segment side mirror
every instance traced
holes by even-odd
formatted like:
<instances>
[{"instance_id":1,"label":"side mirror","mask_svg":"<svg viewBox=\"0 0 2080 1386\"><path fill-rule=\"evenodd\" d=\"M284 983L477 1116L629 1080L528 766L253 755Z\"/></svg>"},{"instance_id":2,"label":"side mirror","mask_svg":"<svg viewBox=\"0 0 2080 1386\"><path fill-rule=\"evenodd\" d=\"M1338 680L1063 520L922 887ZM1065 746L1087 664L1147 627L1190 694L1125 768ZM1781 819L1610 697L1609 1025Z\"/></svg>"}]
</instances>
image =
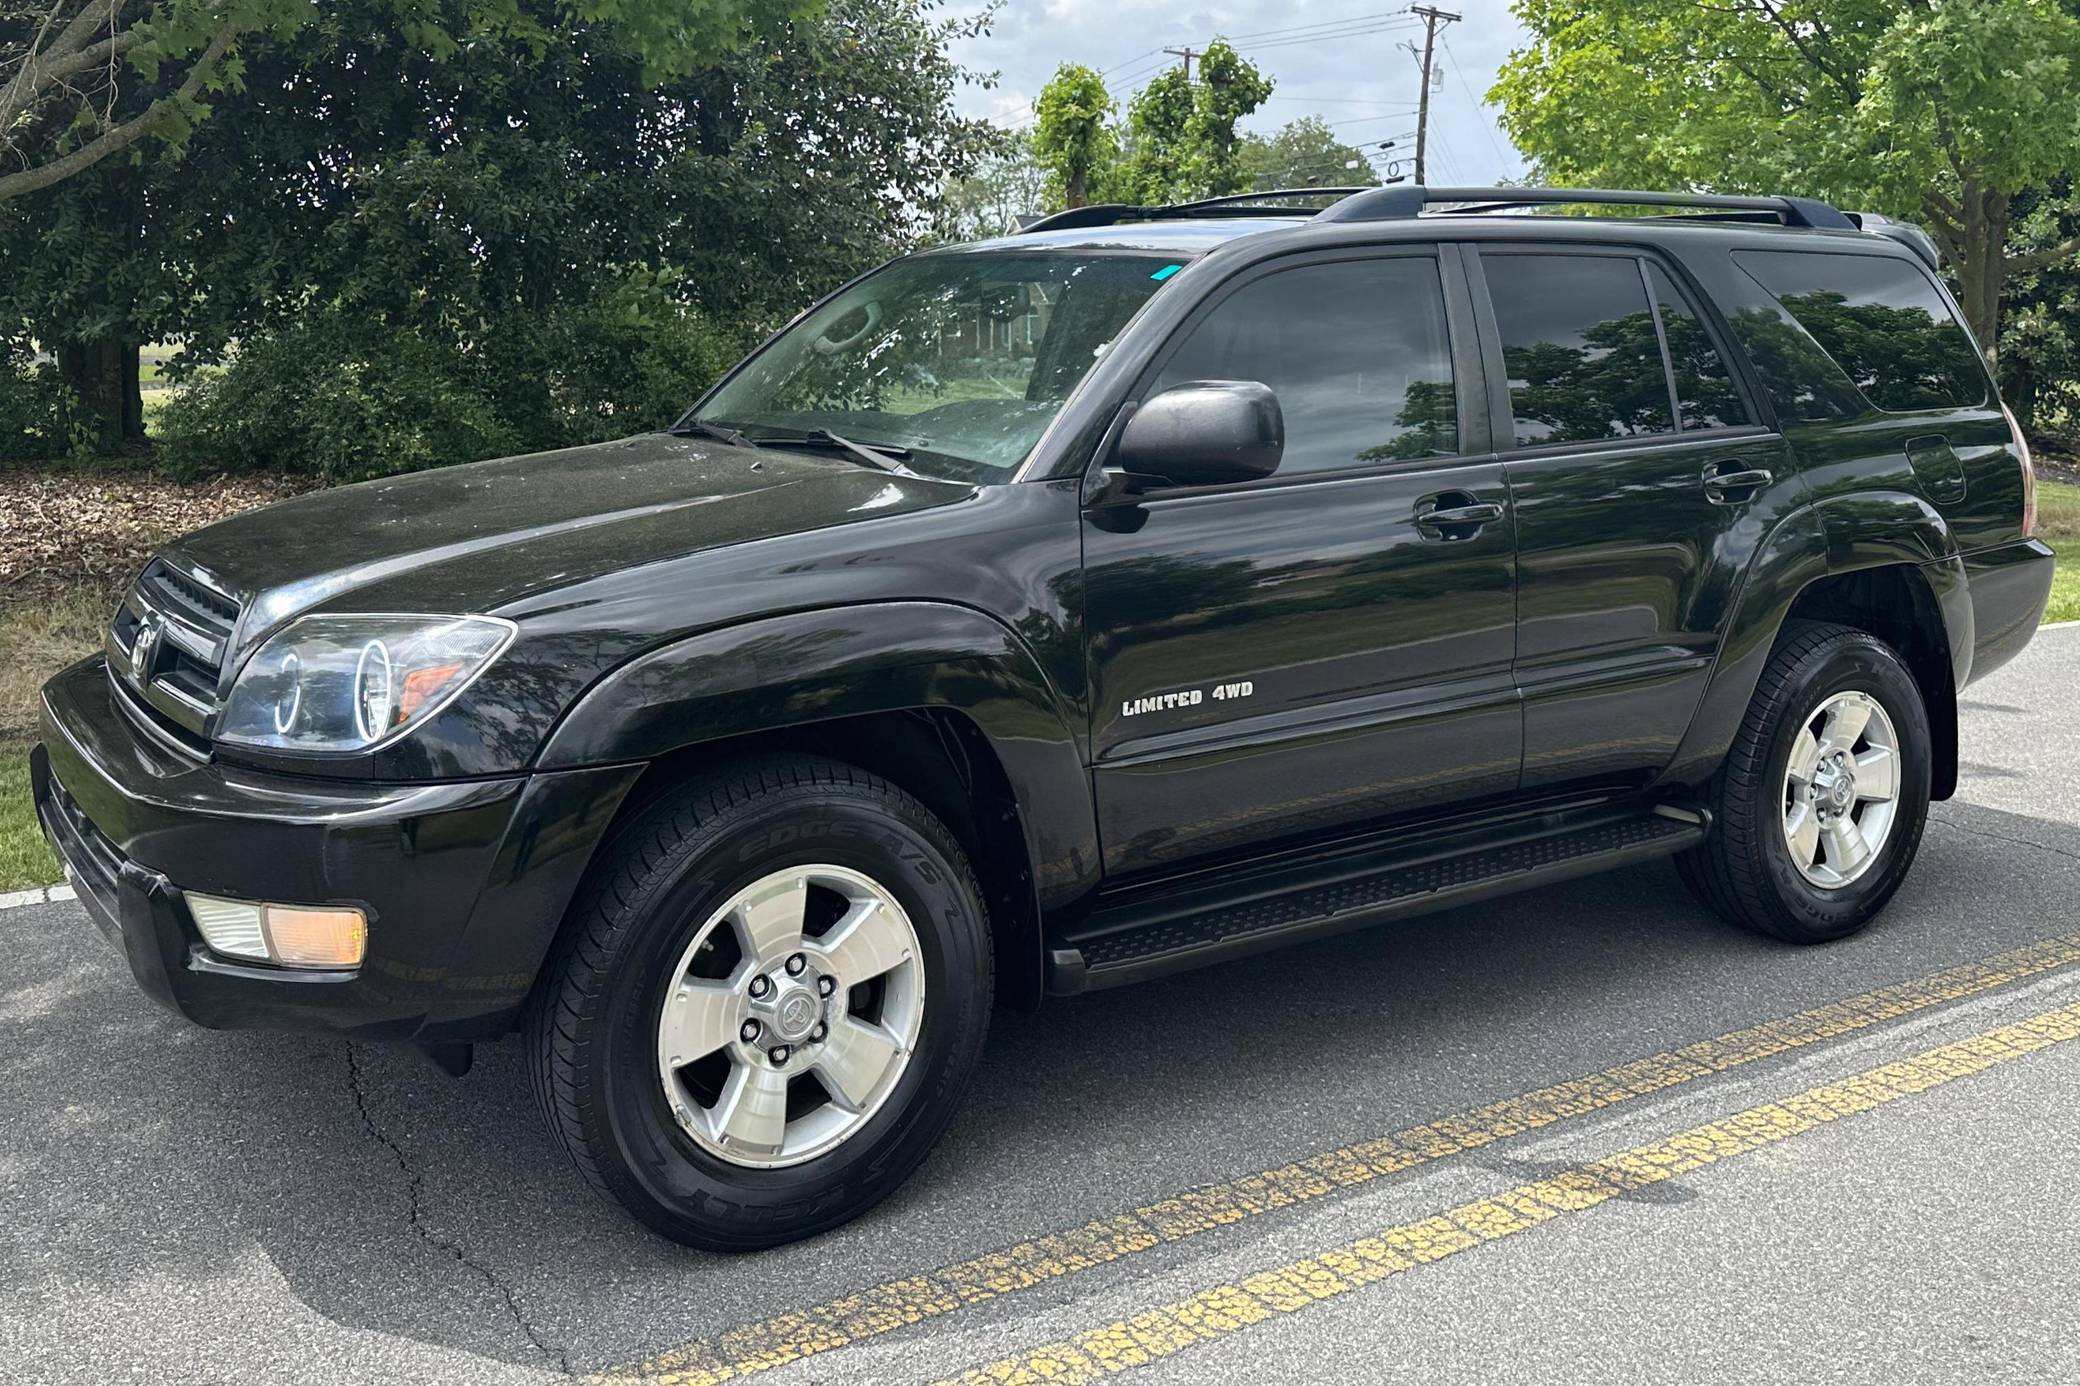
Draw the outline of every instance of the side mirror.
<instances>
[{"instance_id":1,"label":"side mirror","mask_svg":"<svg viewBox=\"0 0 2080 1386\"><path fill-rule=\"evenodd\" d=\"M1272 474L1281 462L1284 441L1283 416L1276 395L1267 385L1252 381L1196 381L1175 386L1144 401L1128 420L1115 449L1113 466L1126 473L1155 478L1176 485L1211 485L1255 480Z\"/></svg>"}]
</instances>

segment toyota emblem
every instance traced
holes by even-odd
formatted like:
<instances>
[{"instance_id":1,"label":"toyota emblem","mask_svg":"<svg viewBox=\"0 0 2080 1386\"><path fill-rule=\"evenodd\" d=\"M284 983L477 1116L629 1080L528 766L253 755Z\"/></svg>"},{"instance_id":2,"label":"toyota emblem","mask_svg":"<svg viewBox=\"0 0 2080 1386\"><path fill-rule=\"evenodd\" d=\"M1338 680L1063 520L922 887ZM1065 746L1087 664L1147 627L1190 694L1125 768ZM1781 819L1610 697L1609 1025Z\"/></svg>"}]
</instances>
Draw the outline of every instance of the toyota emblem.
<instances>
[{"instance_id":1,"label":"toyota emblem","mask_svg":"<svg viewBox=\"0 0 2080 1386\"><path fill-rule=\"evenodd\" d=\"M140 617L130 653L130 663L133 674L141 681L150 677L163 631L163 620L156 611L146 611Z\"/></svg>"}]
</instances>

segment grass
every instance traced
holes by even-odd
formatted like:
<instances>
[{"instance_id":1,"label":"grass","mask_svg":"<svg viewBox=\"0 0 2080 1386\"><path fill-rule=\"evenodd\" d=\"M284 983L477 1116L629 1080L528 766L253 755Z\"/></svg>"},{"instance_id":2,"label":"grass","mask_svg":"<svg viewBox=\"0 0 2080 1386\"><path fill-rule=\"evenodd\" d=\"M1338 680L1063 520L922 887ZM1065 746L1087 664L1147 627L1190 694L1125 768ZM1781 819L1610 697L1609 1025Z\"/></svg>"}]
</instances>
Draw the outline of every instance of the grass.
<instances>
[{"instance_id":1,"label":"grass","mask_svg":"<svg viewBox=\"0 0 2080 1386\"><path fill-rule=\"evenodd\" d=\"M2060 553L2061 559L2055 575L2049 604L2044 619L2048 622L2080 620L2080 485L2040 480L2038 492L2039 518L2038 535Z\"/></svg>"},{"instance_id":2,"label":"grass","mask_svg":"<svg viewBox=\"0 0 2080 1386\"><path fill-rule=\"evenodd\" d=\"M9 655L0 665L0 893L48 884L60 878L61 869L42 838L31 802L27 757L40 686L54 671L93 651L99 644L100 628L107 615L105 598L98 588L80 588L39 603L0 610L0 645Z\"/></svg>"}]
</instances>

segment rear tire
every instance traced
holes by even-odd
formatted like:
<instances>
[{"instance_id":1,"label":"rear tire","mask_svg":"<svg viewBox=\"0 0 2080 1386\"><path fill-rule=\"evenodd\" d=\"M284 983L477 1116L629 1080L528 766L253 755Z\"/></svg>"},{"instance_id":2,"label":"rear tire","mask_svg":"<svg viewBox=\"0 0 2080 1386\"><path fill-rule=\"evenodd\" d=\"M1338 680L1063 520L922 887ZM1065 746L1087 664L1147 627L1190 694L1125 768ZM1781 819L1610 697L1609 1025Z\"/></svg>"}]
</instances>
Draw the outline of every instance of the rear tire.
<instances>
[{"instance_id":1,"label":"rear tire","mask_svg":"<svg viewBox=\"0 0 2080 1386\"><path fill-rule=\"evenodd\" d=\"M1932 775L1932 735L1919 687L1896 653L1867 632L1844 626L1801 622L1787 627L1761 678L1733 746L1707 793L1714 824L1706 841L1676 858L1681 877L1702 902L1732 923L1793 943L1821 943L1846 937L1864 928L1898 889L1912 863L1925 826Z\"/></svg>"},{"instance_id":2,"label":"rear tire","mask_svg":"<svg viewBox=\"0 0 2080 1386\"><path fill-rule=\"evenodd\" d=\"M530 1066L544 1115L585 1177L647 1225L675 1241L716 1251L754 1250L813 1235L856 1217L900 1185L941 1135L981 1052L992 996L990 934L979 888L956 839L916 799L885 781L834 761L794 755L741 763L676 788L632 819L602 851L576 901L527 1018Z\"/></svg>"}]
</instances>

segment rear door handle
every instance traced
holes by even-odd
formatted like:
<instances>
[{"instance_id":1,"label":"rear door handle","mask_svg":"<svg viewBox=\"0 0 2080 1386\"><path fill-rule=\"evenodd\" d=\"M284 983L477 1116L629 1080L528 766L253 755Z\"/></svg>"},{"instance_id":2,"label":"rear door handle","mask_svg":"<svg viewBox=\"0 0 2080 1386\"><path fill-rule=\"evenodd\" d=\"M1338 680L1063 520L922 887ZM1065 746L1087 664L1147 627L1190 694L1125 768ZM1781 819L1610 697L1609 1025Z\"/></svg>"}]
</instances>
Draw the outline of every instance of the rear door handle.
<instances>
[{"instance_id":1,"label":"rear door handle","mask_svg":"<svg viewBox=\"0 0 2080 1386\"><path fill-rule=\"evenodd\" d=\"M1773 473L1767 469L1755 468L1732 468L1707 472L1703 479L1708 499L1717 504L1728 504L1749 499L1773 482Z\"/></svg>"},{"instance_id":2,"label":"rear door handle","mask_svg":"<svg viewBox=\"0 0 2080 1386\"><path fill-rule=\"evenodd\" d=\"M1502 507L1499 503L1484 502L1458 506L1437 508L1423 513L1419 518L1421 523L1443 526L1454 525L1485 524L1498 519L1502 516Z\"/></svg>"}]
</instances>

